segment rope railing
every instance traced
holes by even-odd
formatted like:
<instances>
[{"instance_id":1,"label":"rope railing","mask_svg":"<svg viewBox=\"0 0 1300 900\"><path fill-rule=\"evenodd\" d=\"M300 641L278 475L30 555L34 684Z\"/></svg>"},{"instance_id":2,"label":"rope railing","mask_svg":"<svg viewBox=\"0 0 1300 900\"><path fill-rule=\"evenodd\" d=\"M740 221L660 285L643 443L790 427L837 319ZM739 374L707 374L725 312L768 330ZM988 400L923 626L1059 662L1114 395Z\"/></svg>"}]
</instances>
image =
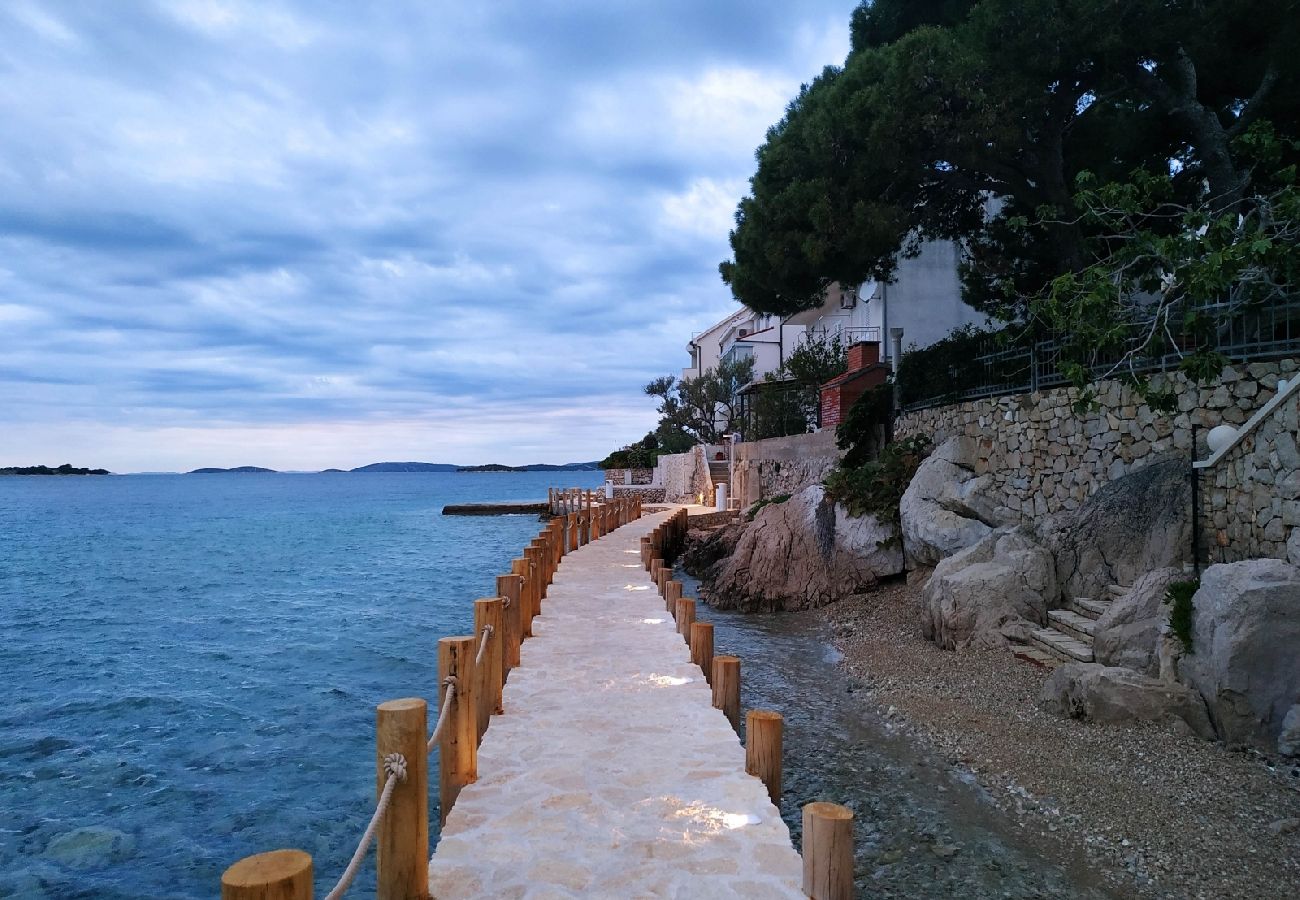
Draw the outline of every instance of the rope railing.
<instances>
[{"instance_id":1,"label":"rope railing","mask_svg":"<svg viewBox=\"0 0 1300 900\"><path fill-rule=\"evenodd\" d=\"M442 733L449 719L449 712L455 699L457 682L454 676L450 676L443 682L446 687L445 697L434 729L427 743L427 749L430 754L440 743Z\"/></svg>"},{"instance_id":2,"label":"rope railing","mask_svg":"<svg viewBox=\"0 0 1300 900\"><path fill-rule=\"evenodd\" d=\"M325 900L339 900L348 890L356 877L372 842L381 819L387 811L396 784L407 779L407 764L403 755L394 753L385 757L384 766L386 775L385 782L374 812L353 856L333 889L326 895Z\"/></svg>"},{"instance_id":3,"label":"rope railing","mask_svg":"<svg viewBox=\"0 0 1300 900\"><path fill-rule=\"evenodd\" d=\"M373 813L348 864L324 900L340 900L351 887L377 837L385 849L376 867L381 896L405 896L428 876L427 766L417 750L423 744L428 755L439 747L440 808L443 821L462 787L476 779L478 744L492 715L502 714L501 691L511 667L520 665L519 646L523 639L532 635L531 627L563 556L642 516L640 498L605 500L595 492L574 489L550 491L552 517L508 574L497 579L497 596L478 600L475 605L475 635L439 640L439 667L443 694L435 727L425 740L426 701L416 698L386 702L378 707L377 735L384 776ZM222 896L228 900L252 900L273 894L288 900L312 897L311 856L300 851L283 850L246 857L228 868L222 877Z\"/></svg>"}]
</instances>

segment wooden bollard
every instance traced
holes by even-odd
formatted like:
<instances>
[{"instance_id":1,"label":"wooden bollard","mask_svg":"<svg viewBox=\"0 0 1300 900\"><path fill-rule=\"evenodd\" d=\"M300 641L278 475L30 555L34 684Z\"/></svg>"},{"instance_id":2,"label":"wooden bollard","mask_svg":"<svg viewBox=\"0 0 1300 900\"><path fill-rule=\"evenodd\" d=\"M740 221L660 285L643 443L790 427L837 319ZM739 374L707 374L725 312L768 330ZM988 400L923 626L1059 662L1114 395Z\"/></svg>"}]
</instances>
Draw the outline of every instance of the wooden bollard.
<instances>
[{"instance_id":1,"label":"wooden bollard","mask_svg":"<svg viewBox=\"0 0 1300 900\"><path fill-rule=\"evenodd\" d=\"M691 598L683 598L676 601L676 614L677 630L685 642L689 643L691 634L691 627L695 620L695 613L696 601Z\"/></svg>"},{"instance_id":2,"label":"wooden bollard","mask_svg":"<svg viewBox=\"0 0 1300 900\"><path fill-rule=\"evenodd\" d=\"M524 555L530 566L529 570L533 588L531 594L531 607L528 611L529 615L534 618L542 614L542 600L546 592L545 587L544 564L540 550L535 547L525 548Z\"/></svg>"},{"instance_id":3,"label":"wooden bollard","mask_svg":"<svg viewBox=\"0 0 1300 900\"><path fill-rule=\"evenodd\" d=\"M759 778L767 788L770 799L779 809L782 790L782 760L783 718L780 713L766 710L750 710L746 717L746 773Z\"/></svg>"},{"instance_id":4,"label":"wooden bollard","mask_svg":"<svg viewBox=\"0 0 1300 900\"><path fill-rule=\"evenodd\" d=\"M676 602L682 598L682 593L683 587L681 583L675 580L671 580L666 583L664 598L665 600L666 609L675 616L676 612Z\"/></svg>"},{"instance_id":5,"label":"wooden bollard","mask_svg":"<svg viewBox=\"0 0 1300 900\"><path fill-rule=\"evenodd\" d=\"M700 667L708 683L712 684L713 674L713 659L714 627L712 623L698 622L692 623L690 640L691 656L692 662Z\"/></svg>"},{"instance_id":6,"label":"wooden bollard","mask_svg":"<svg viewBox=\"0 0 1300 900\"><path fill-rule=\"evenodd\" d=\"M552 536L552 557L551 568L553 572L558 567L560 562L564 555L563 542L563 522L558 519L553 519L549 524Z\"/></svg>"},{"instance_id":7,"label":"wooden bollard","mask_svg":"<svg viewBox=\"0 0 1300 900\"><path fill-rule=\"evenodd\" d=\"M529 558L536 568L538 590L537 594L538 600L544 599L548 592L548 567L546 558L547 552L543 541L535 538L525 552L525 558ZM540 613L540 604L538 604L536 612Z\"/></svg>"},{"instance_id":8,"label":"wooden bollard","mask_svg":"<svg viewBox=\"0 0 1300 900\"><path fill-rule=\"evenodd\" d=\"M479 681L478 730L480 742L493 714L502 714L502 649L504 632L502 602L500 597L480 598L475 601L475 635L483 641L485 629L491 628L491 632L486 637L487 644L482 666L478 668Z\"/></svg>"},{"instance_id":9,"label":"wooden bollard","mask_svg":"<svg viewBox=\"0 0 1300 900\"><path fill-rule=\"evenodd\" d=\"M652 582L658 587L659 582L659 574L664 564L662 559L656 558L652 558L649 571Z\"/></svg>"},{"instance_id":10,"label":"wooden bollard","mask_svg":"<svg viewBox=\"0 0 1300 900\"><path fill-rule=\"evenodd\" d=\"M513 668L520 665L520 647L522 636L520 590L523 581L519 575L497 575L496 582L497 594L503 598L503 636L502 659L503 680Z\"/></svg>"},{"instance_id":11,"label":"wooden bollard","mask_svg":"<svg viewBox=\"0 0 1300 900\"><path fill-rule=\"evenodd\" d=\"M446 637L439 640L439 710L444 706L448 677L456 679L456 695L448 713L449 719L440 737L439 773L440 823L444 824L462 788L477 780L477 707L475 661L477 642L473 636ZM427 848L424 861L427 869Z\"/></svg>"},{"instance_id":12,"label":"wooden bollard","mask_svg":"<svg viewBox=\"0 0 1300 900\"><path fill-rule=\"evenodd\" d=\"M385 756L401 753L406 763L406 777L394 786L387 811L379 823L376 839L376 896L382 900L401 900L427 897L429 846L428 777L428 726L426 701L419 698L405 698L380 703L376 713L376 792L379 797L389 776L385 768ZM473 749L473 721L469 735Z\"/></svg>"},{"instance_id":13,"label":"wooden bollard","mask_svg":"<svg viewBox=\"0 0 1300 900\"><path fill-rule=\"evenodd\" d=\"M740 715L740 661L738 657L727 655L718 655L713 658L712 697L712 705L723 711L735 730L739 733Z\"/></svg>"},{"instance_id":14,"label":"wooden bollard","mask_svg":"<svg viewBox=\"0 0 1300 900\"><path fill-rule=\"evenodd\" d=\"M568 536L568 543L567 548L569 552L576 551L579 545L578 513L574 512L566 516Z\"/></svg>"},{"instance_id":15,"label":"wooden bollard","mask_svg":"<svg viewBox=\"0 0 1300 900\"><path fill-rule=\"evenodd\" d=\"M521 578L520 616L521 640L533 636L531 611L532 607L532 581L530 577L531 564L526 558L522 559L516 558L511 562L511 573Z\"/></svg>"},{"instance_id":16,"label":"wooden bollard","mask_svg":"<svg viewBox=\"0 0 1300 900\"><path fill-rule=\"evenodd\" d=\"M650 540L648 536L642 536L640 540L640 548L642 565L648 572L652 560Z\"/></svg>"},{"instance_id":17,"label":"wooden bollard","mask_svg":"<svg viewBox=\"0 0 1300 900\"><path fill-rule=\"evenodd\" d=\"M671 581L672 571L665 565L661 565L657 573L656 584L660 596L664 597L666 593L666 584Z\"/></svg>"},{"instance_id":18,"label":"wooden bollard","mask_svg":"<svg viewBox=\"0 0 1300 900\"><path fill-rule=\"evenodd\" d=\"M803 892L812 900L852 900L854 893L853 813L844 806L826 802L812 802L802 808L803 852Z\"/></svg>"},{"instance_id":19,"label":"wooden bollard","mask_svg":"<svg viewBox=\"0 0 1300 900\"><path fill-rule=\"evenodd\" d=\"M282 849L246 857L227 867L221 878L221 900L312 900L313 892L312 858L307 852L294 849Z\"/></svg>"}]
</instances>

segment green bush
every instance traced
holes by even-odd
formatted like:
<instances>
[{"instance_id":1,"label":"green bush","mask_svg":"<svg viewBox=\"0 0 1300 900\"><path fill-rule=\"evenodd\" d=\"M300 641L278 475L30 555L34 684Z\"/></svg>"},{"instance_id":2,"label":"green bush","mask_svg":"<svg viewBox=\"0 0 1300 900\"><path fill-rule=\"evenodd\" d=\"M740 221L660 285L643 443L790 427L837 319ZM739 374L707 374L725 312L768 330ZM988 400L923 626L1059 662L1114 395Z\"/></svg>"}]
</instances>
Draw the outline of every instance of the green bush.
<instances>
[{"instance_id":1,"label":"green bush","mask_svg":"<svg viewBox=\"0 0 1300 900\"><path fill-rule=\"evenodd\" d=\"M783 504L789 500L792 495L788 493L783 493L769 498L765 498L758 501L746 512L746 520L752 522L759 511L767 505Z\"/></svg>"},{"instance_id":2,"label":"green bush","mask_svg":"<svg viewBox=\"0 0 1300 900\"><path fill-rule=\"evenodd\" d=\"M1193 654L1193 622L1194 614L1193 597L1201 585L1198 578L1174 582L1169 585L1164 600L1166 604L1171 606L1169 620L1171 629L1180 641L1188 654Z\"/></svg>"},{"instance_id":3,"label":"green bush","mask_svg":"<svg viewBox=\"0 0 1300 900\"><path fill-rule=\"evenodd\" d=\"M875 516L880 522L893 524L893 536L882 544L891 544L901 539L901 523L899 519L899 504L902 495L931 446L931 439L923 434L914 436L886 445L877 459L857 466L844 467L843 463L829 474L825 481L827 496L845 506L851 516L858 517L869 515Z\"/></svg>"}]
</instances>

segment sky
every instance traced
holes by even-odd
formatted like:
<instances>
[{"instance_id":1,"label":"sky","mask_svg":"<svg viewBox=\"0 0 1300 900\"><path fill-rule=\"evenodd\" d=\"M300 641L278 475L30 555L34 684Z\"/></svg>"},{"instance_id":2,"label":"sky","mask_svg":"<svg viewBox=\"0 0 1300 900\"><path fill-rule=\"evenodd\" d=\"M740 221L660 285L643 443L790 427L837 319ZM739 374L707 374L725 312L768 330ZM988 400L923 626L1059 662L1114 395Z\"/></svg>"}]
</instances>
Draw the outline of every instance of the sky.
<instances>
[{"instance_id":1,"label":"sky","mask_svg":"<svg viewBox=\"0 0 1300 900\"><path fill-rule=\"evenodd\" d=\"M852 0L642 0L487 0L481 3L222 0L93 3L5 0L0 15L0 466L69 463L127 472L249 465L286 469L348 468L382 460L513 464L593 460L647 433L657 418L642 384L687 365L686 341L735 308L716 271L758 146L803 83L846 56Z\"/></svg>"}]
</instances>

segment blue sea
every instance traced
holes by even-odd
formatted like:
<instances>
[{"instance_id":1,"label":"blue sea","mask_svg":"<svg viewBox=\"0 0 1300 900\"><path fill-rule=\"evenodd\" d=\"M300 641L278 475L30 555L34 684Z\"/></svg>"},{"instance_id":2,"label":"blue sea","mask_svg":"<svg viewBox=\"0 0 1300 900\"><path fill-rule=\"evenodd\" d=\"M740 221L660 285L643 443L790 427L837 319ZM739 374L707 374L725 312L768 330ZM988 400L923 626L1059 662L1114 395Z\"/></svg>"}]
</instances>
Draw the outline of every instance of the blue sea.
<instances>
[{"instance_id":1,"label":"blue sea","mask_svg":"<svg viewBox=\"0 0 1300 900\"><path fill-rule=\"evenodd\" d=\"M318 896L324 894L345 865L373 807L375 704L398 696L436 697L436 640L471 631L473 599L494 594L494 581L541 527L534 516L442 517L445 503L544 500L547 486L596 486L600 473L158 475L98 477L0 477L0 810L0 898L212 898L224 867L245 855L283 847L302 848L314 856ZM373 853L351 896L373 896Z\"/></svg>"}]
</instances>

